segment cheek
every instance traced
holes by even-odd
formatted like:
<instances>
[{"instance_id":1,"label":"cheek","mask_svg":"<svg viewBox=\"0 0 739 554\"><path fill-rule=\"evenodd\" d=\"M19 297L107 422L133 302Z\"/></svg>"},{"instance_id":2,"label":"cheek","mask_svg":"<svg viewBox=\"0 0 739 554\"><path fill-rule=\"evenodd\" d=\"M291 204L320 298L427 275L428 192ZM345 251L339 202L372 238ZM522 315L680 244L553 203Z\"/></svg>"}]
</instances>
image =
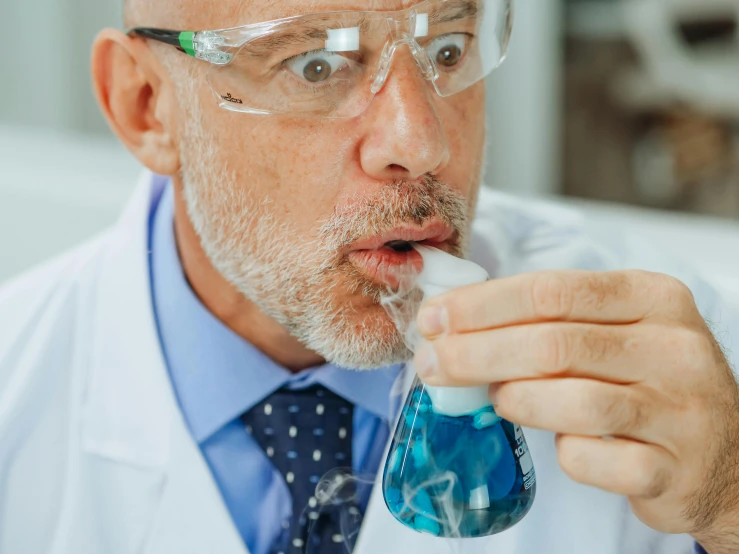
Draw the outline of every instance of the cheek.
<instances>
[{"instance_id":1,"label":"cheek","mask_svg":"<svg viewBox=\"0 0 739 554\"><path fill-rule=\"evenodd\" d=\"M463 188L463 192L470 197L474 196L478 186L484 159L485 137L485 101L484 86L478 85L449 99L449 103L442 112L444 126L451 151L450 164L445 173L449 176L449 181Z\"/></svg>"},{"instance_id":2,"label":"cheek","mask_svg":"<svg viewBox=\"0 0 739 554\"><path fill-rule=\"evenodd\" d=\"M485 135L485 101L484 86L477 85L470 89L452 98L451 111L452 115L448 119L447 131L454 154L459 157L465 157L469 159L479 158L484 147Z\"/></svg>"},{"instance_id":3,"label":"cheek","mask_svg":"<svg viewBox=\"0 0 739 554\"><path fill-rule=\"evenodd\" d=\"M318 221L326 217L342 192L345 174L344 169L350 161L353 144L352 134L345 124L340 125L324 122L297 121L292 119L272 117L263 118L247 116L248 121L242 127L250 130L226 142L225 155L238 178L237 185L248 188L249 194L257 203L269 198L270 210L279 221L288 223L301 234L313 236L317 233Z\"/></svg>"}]
</instances>

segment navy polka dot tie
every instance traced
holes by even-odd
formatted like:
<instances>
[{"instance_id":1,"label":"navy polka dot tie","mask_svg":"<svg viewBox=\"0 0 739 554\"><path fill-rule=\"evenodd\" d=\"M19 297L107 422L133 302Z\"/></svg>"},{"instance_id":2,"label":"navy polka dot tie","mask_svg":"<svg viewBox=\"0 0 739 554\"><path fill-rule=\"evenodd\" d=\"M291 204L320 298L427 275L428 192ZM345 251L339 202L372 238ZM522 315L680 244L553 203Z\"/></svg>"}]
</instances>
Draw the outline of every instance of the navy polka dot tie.
<instances>
[{"instance_id":1,"label":"navy polka dot tie","mask_svg":"<svg viewBox=\"0 0 739 554\"><path fill-rule=\"evenodd\" d=\"M346 532L347 520L356 523L361 516L355 502L334 505L316 497L316 486L326 474L338 468L352 468L352 439L353 405L324 387L316 386L297 391L282 389L273 394L242 416L243 424L282 475L291 494L293 505L292 520L272 549L273 554L301 554L305 553L346 554L348 550ZM341 496L348 496L345 487Z\"/></svg>"}]
</instances>

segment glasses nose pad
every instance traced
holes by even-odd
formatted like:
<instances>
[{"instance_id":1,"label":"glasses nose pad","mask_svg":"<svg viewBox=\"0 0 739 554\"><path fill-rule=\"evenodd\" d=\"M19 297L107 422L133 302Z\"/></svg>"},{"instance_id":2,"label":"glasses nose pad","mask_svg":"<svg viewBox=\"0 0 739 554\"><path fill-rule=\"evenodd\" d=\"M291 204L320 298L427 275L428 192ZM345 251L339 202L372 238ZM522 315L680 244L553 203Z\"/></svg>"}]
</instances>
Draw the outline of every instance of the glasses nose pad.
<instances>
[{"instance_id":1,"label":"glasses nose pad","mask_svg":"<svg viewBox=\"0 0 739 554\"><path fill-rule=\"evenodd\" d=\"M432 82L437 80L439 76L438 69L435 63L431 58L426 50L419 45L414 39L407 43L416 63L424 78ZM374 95L378 94L386 82L392 63L392 59L398 44L387 43L383 50L375 79L371 87L371 91Z\"/></svg>"},{"instance_id":2,"label":"glasses nose pad","mask_svg":"<svg viewBox=\"0 0 739 554\"><path fill-rule=\"evenodd\" d=\"M435 63L431 58L427 50L423 48L414 40L410 42L409 46L418 67L425 79L433 82L437 80L439 76L438 69Z\"/></svg>"},{"instance_id":3,"label":"glasses nose pad","mask_svg":"<svg viewBox=\"0 0 739 554\"><path fill-rule=\"evenodd\" d=\"M396 46L388 42L385 46L382 53L377 71L377 74L371 87L371 91L373 95L378 94L383 87L385 83L390 70L391 65Z\"/></svg>"}]
</instances>

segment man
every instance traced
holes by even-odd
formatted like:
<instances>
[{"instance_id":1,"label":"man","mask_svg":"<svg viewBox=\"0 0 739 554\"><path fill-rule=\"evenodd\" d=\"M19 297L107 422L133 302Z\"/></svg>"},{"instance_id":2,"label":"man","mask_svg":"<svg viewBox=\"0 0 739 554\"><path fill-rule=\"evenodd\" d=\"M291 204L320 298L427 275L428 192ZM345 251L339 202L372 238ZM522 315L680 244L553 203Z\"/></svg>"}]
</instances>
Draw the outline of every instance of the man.
<instances>
[{"instance_id":1,"label":"man","mask_svg":"<svg viewBox=\"0 0 739 554\"><path fill-rule=\"evenodd\" d=\"M130 33L106 30L95 41L92 67L98 101L113 131L149 170L119 223L102 237L7 285L0 293L0 553L204 553L343 552L355 542L355 526L365 514L354 552L663 553L688 553L699 543L711 554L739 552L739 393L729 363L701 315L719 319L735 341L739 333L708 288L693 279L690 288L665 274L623 270L633 262L589 241L579 224L537 205L480 191L484 133L484 78L502 61L510 29L510 2L503 0L256 1L130 0L126 10ZM369 500L361 489L329 490L325 473L340 465L363 477L379 474L397 407L390 401L392 384L409 352L378 299L397 282L399 268L418 261L408 243L420 242L475 259L497 279L450 293L424 305L417 322L430 345L416 354L415 367L427 384L448 386L487 385L498 414L524 426L539 480L535 505L520 524L496 536L457 543L414 532L393 520L376 485Z\"/></svg>"}]
</instances>

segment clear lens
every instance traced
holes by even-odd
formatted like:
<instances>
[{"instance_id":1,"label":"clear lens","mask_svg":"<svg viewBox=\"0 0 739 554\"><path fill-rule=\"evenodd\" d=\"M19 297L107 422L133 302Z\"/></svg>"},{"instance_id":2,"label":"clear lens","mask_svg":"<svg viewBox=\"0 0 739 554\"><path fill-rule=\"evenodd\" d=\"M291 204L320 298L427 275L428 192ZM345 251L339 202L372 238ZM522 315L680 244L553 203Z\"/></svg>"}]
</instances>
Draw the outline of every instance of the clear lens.
<instances>
[{"instance_id":1,"label":"clear lens","mask_svg":"<svg viewBox=\"0 0 739 554\"><path fill-rule=\"evenodd\" d=\"M511 2L498 0L479 0L474 2L460 2L465 6L456 13L459 19L440 25L435 38L427 47L427 51L439 70L439 77L433 83L439 95L446 97L461 92L487 76L504 62L512 28L512 9ZM450 3L445 1L442 6Z\"/></svg>"},{"instance_id":2,"label":"clear lens","mask_svg":"<svg viewBox=\"0 0 739 554\"><path fill-rule=\"evenodd\" d=\"M300 113L326 117L352 117L362 112L373 98L370 89L373 67L377 64L376 46L382 47L388 38L387 19L356 13L307 16L286 22L265 35L248 42L239 49L233 51L233 59L228 65L211 67L207 78L222 106L233 110L271 113Z\"/></svg>"},{"instance_id":3,"label":"clear lens","mask_svg":"<svg viewBox=\"0 0 739 554\"><path fill-rule=\"evenodd\" d=\"M386 57L397 49L387 48L388 44L408 44L420 67L433 69L424 73L441 96L449 96L465 89L482 79L502 63L510 36L512 20L511 0L428 0L404 12L339 12L291 18L277 24L268 32L248 41L242 46L228 51L232 56L231 62L223 66L212 65L208 74L209 83L221 106L227 109L256 113L295 114L334 118L354 117L365 110L385 76L377 73L391 61Z\"/></svg>"}]
</instances>

